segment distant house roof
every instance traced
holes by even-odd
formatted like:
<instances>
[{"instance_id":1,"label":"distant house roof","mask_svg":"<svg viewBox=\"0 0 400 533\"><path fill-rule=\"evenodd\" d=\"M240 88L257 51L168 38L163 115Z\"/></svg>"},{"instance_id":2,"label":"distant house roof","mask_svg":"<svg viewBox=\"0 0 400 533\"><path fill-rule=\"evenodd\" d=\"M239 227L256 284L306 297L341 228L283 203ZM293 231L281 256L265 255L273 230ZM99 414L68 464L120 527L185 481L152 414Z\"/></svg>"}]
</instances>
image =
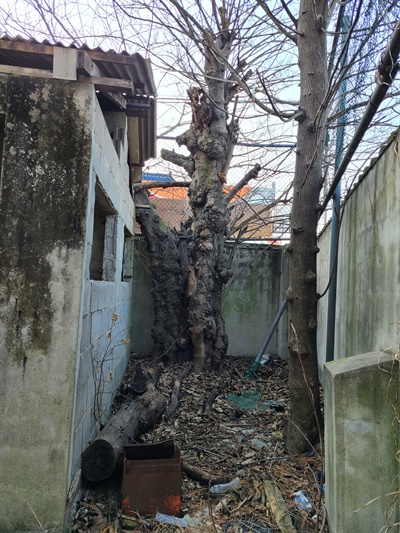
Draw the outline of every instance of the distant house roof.
<instances>
[{"instance_id":1,"label":"distant house roof","mask_svg":"<svg viewBox=\"0 0 400 533\"><path fill-rule=\"evenodd\" d=\"M156 89L150 61L136 53L131 55L126 52L105 51L100 48L91 49L87 45L77 46L73 44L66 46L61 43L51 43L46 40L40 42L34 39L26 39L20 36L12 37L5 35L0 38L0 73L46 78L58 78L79 81L93 84L103 105L113 106L115 110L123 110L128 118L128 127L140 132L140 152L137 163L155 156L156 136L156 104L155 99ZM137 128L137 121L141 124Z\"/></svg>"},{"instance_id":2,"label":"distant house roof","mask_svg":"<svg viewBox=\"0 0 400 533\"><path fill-rule=\"evenodd\" d=\"M171 174L159 173L152 173L144 172L146 173L142 173L142 181L149 181L168 182L174 182L175 180Z\"/></svg>"}]
</instances>

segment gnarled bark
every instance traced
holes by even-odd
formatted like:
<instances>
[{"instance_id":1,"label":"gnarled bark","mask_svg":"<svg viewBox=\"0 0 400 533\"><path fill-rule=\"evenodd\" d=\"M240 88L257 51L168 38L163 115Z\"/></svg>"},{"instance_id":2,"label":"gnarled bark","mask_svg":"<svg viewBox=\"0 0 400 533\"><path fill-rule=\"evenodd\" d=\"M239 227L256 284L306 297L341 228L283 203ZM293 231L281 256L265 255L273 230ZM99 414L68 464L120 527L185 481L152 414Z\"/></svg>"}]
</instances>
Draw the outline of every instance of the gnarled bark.
<instances>
[{"instance_id":1,"label":"gnarled bark","mask_svg":"<svg viewBox=\"0 0 400 533\"><path fill-rule=\"evenodd\" d=\"M188 193L192 215L190 223L185 226L186 237L179 248L176 235L160 227L161 223L152 210L137 209L138 219L150 253L152 268L155 305L155 317L154 338L157 343L156 354L162 354L175 338L174 348L169 351L171 361L181 342L176 335L185 322L190 341L182 337L182 346L192 348L193 367L195 372L219 368L227 352L228 342L221 310L221 295L223 286L231 276L224 257L224 245L229 219L228 203L232 195L225 199L224 186L238 132L237 120L233 117L229 122L228 105L232 97L232 85L227 81L226 68L235 34L229 30L226 10L221 8L219 26L221 31L214 35L204 29L204 88L193 87L188 90L192 113L190 129L177 137L177 145L186 147L190 154L186 157L171 151L162 151L162 157L186 169L191 179ZM235 193L252 178L256 177L261 168L257 164L236 189ZM159 335L163 332L171 338L162 344ZM159 238L162 244L161 249L156 248ZM162 261L169 265L165 270ZM168 306L168 316L163 307ZM175 328L170 335L169 327ZM137 203L140 196L134 195Z\"/></svg>"}]
</instances>

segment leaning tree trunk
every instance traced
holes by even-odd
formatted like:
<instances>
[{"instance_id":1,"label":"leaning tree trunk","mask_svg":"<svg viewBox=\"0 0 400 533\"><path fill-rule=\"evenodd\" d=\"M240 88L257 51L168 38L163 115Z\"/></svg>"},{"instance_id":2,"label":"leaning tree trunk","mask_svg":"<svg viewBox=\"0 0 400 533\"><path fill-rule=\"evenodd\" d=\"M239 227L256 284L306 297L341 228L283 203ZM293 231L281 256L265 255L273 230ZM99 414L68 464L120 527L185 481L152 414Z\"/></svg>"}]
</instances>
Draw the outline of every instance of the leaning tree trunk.
<instances>
[{"instance_id":1,"label":"leaning tree trunk","mask_svg":"<svg viewBox=\"0 0 400 533\"><path fill-rule=\"evenodd\" d=\"M290 453L301 453L317 440L321 421L320 400L316 343L317 313L316 263L317 245L318 204L321 185L321 174L326 114L322 107L327 85L327 66L325 22L326 0L302 0L300 4L297 41L298 45L300 76L300 107L303 114L298 126L294 191L291 221L291 241L289 249L291 253L290 284L287 295L289 306L290 327L289 348L290 355L289 364L290 414L287 435L287 446Z\"/></svg>"}]
</instances>

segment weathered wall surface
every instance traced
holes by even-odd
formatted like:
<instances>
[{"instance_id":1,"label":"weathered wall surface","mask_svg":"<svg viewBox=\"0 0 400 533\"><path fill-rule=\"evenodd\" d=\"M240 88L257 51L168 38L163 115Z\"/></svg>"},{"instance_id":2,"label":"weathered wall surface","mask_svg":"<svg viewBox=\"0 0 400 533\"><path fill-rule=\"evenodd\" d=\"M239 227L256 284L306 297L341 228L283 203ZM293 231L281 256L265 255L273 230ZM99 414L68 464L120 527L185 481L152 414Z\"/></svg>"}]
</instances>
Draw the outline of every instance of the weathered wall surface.
<instances>
[{"instance_id":1,"label":"weathered wall surface","mask_svg":"<svg viewBox=\"0 0 400 533\"><path fill-rule=\"evenodd\" d=\"M398 462L399 438L397 415L399 407L398 359L394 356L399 352L400 296L400 171L398 135L394 135L365 172L346 203L339 235L337 297L334 361L325 365L323 376L325 392L326 483L327 487L326 504L330 529L334 533L346 533L350 531L378 531L396 528L399 519L398 492L399 467ZM323 293L329 278L330 225L319 238L318 271L318 292ZM318 353L320 369L325 362L327 295L318 303Z\"/></svg>"},{"instance_id":2,"label":"weathered wall surface","mask_svg":"<svg viewBox=\"0 0 400 533\"><path fill-rule=\"evenodd\" d=\"M33 510L44 525L62 517L65 507L70 431L72 416L76 349L78 336L86 220L87 200L91 150L91 93L85 85L77 89L74 84L21 77L10 77L1 81L1 110L5 115L5 129L0 197L0 279L0 395L2 407L0 461L0 531L36 524Z\"/></svg>"},{"instance_id":3,"label":"weathered wall surface","mask_svg":"<svg viewBox=\"0 0 400 533\"><path fill-rule=\"evenodd\" d=\"M106 417L116 389L126 368L130 347L125 341L130 337L132 255L129 250L133 228L133 202L129 192L126 137L117 154L92 86L74 82L7 77L0 84L0 115L4 116L5 130L0 193L0 277L0 394L2 410L0 421L0 531L33 530L37 525L35 514L45 528L62 524L66 516L67 493L72 481L79 475L80 455L99 428L96 418ZM121 128L123 120L119 117L114 121Z\"/></svg>"},{"instance_id":4,"label":"weathered wall surface","mask_svg":"<svg viewBox=\"0 0 400 533\"><path fill-rule=\"evenodd\" d=\"M223 314L229 339L228 355L255 357L260 349L283 300L288 281L288 258L280 248L266 248L262 246L247 245L238 247L232 265L235 275L223 290ZM136 241L133 287L134 298L133 307L133 329L134 351L147 353L152 350L151 328L153 323L153 311L151 293L151 280L146 250L143 241ZM266 352L276 353L283 357L287 357L287 313L285 312Z\"/></svg>"},{"instance_id":5,"label":"weathered wall surface","mask_svg":"<svg viewBox=\"0 0 400 533\"><path fill-rule=\"evenodd\" d=\"M399 340L400 305L400 175L399 146L397 140L392 140L389 145L371 165L351 195L345 207L339 241L336 323L335 340L335 359L346 357L362 353L385 350L390 348L398 350ZM326 287L328 280L330 236L329 225L319 239L320 252L318 256L318 290L320 294ZM325 356L326 330L327 295L318 302L318 342L319 364L323 364Z\"/></svg>"},{"instance_id":6,"label":"weathered wall surface","mask_svg":"<svg viewBox=\"0 0 400 533\"><path fill-rule=\"evenodd\" d=\"M97 433L99 429L99 419L104 411L103 423L109 412L109 407L125 371L130 352L130 345L123 342L131 338L132 280L125 281L124 247L128 246L133 232L134 206L129 192L127 156L127 142L118 157L101 110L96 100L94 106L94 133L92 151L92 166L89 184L86 246L82 284L81 328L76 368L77 374L71 465L72 476L80 467L80 457L82 452ZM90 261L93 250L93 235L96 200L106 204L112 222L108 253L113 258L108 263L108 280L91 280Z\"/></svg>"},{"instance_id":7,"label":"weathered wall surface","mask_svg":"<svg viewBox=\"0 0 400 533\"><path fill-rule=\"evenodd\" d=\"M328 363L325 367L325 439L326 505L330 530L333 533L397 531L400 513L398 500L399 480L399 465L398 461L399 439L398 422L396 416L398 412L398 362L393 360L393 355L379 352L366 353Z\"/></svg>"},{"instance_id":8,"label":"weathered wall surface","mask_svg":"<svg viewBox=\"0 0 400 533\"><path fill-rule=\"evenodd\" d=\"M281 248L266 248L262 246L244 245L239 247L235 253L232 266L234 274L223 291L223 313L229 338L228 354L234 356L242 356L255 357L263 344L272 323L282 303L288 284L288 258ZM275 353L283 357L287 357L287 313L285 312L267 348L267 353Z\"/></svg>"}]
</instances>

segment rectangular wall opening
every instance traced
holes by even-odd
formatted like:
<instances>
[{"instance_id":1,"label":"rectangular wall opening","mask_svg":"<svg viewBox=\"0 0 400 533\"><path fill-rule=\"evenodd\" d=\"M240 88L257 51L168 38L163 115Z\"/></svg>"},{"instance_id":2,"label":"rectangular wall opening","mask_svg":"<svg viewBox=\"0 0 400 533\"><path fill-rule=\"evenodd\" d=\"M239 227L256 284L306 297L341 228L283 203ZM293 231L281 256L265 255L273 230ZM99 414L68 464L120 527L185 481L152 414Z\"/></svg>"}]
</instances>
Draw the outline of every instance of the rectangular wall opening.
<instances>
[{"instance_id":1,"label":"rectangular wall opening","mask_svg":"<svg viewBox=\"0 0 400 533\"><path fill-rule=\"evenodd\" d=\"M94 212L94 217L92 247L90 266L90 279L100 281L115 281L116 263L117 214L111 203L98 183L96 183L96 190Z\"/></svg>"},{"instance_id":2,"label":"rectangular wall opening","mask_svg":"<svg viewBox=\"0 0 400 533\"><path fill-rule=\"evenodd\" d=\"M132 280L133 274L133 260L134 246L134 242L132 234L128 231L126 227L124 229L124 249L123 256L122 277L122 281L126 281L128 282Z\"/></svg>"}]
</instances>

